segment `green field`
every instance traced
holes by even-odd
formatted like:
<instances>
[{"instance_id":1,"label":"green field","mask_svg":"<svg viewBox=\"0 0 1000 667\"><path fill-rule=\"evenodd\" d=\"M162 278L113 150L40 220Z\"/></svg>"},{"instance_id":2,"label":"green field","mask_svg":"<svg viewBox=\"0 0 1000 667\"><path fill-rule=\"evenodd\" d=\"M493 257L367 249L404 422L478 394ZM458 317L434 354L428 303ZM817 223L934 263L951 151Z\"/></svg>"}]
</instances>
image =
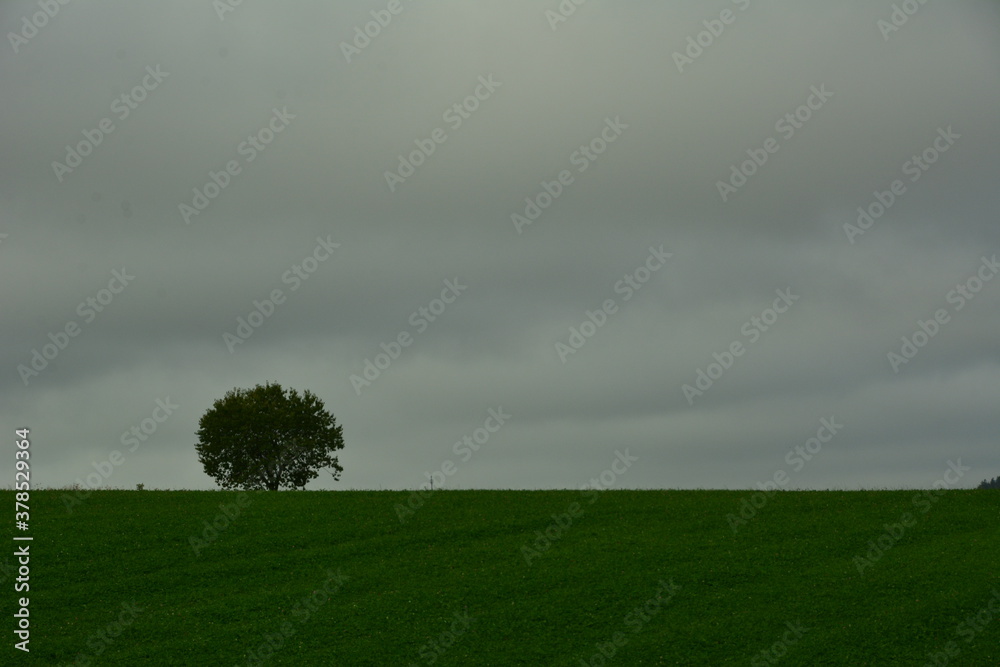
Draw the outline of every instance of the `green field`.
<instances>
[{"instance_id":1,"label":"green field","mask_svg":"<svg viewBox=\"0 0 1000 667\"><path fill-rule=\"evenodd\" d=\"M158 665L845 665L1000 665L1000 530L1000 493L959 489L928 497L917 491L787 492L756 496L756 515L734 530L729 523L750 491L435 491L402 522L396 512L412 495L396 491L276 492L246 493L211 491L98 491L67 509L67 489L31 493L30 654L13 649L14 572L13 546L0 558L6 643L1 664ZM1 491L5 507L14 508L14 493ZM869 552L882 536L883 553Z\"/></svg>"}]
</instances>

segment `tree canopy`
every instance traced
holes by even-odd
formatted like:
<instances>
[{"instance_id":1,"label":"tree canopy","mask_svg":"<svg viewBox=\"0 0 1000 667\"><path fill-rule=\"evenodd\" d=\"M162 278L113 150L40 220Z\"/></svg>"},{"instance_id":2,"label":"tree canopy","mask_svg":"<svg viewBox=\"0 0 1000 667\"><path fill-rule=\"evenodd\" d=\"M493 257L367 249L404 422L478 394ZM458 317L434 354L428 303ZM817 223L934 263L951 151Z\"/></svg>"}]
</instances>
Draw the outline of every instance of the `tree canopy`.
<instances>
[{"instance_id":1,"label":"tree canopy","mask_svg":"<svg viewBox=\"0 0 1000 667\"><path fill-rule=\"evenodd\" d=\"M981 489L1000 489L1000 476L999 476L991 480L985 480L976 488Z\"/></svg>"},{"instance_id":2,"label":"tree canopy","mask_svg":"<svg viewBox=\"0 0 1000 667\"><path fill-rule=\"evenodd\" d=\"M301 395L294 389L285 390L277 383L268 383L249 389L233 389L220 399L201 417L197 434L199 441L195 446L206 473L214 478L224 488L260 489L301 488L318 476L318 469L330 468L335 481L343 470L333 452L344 447L342 429L317 396L306 389Z\"/></svg>"}]
</instances>

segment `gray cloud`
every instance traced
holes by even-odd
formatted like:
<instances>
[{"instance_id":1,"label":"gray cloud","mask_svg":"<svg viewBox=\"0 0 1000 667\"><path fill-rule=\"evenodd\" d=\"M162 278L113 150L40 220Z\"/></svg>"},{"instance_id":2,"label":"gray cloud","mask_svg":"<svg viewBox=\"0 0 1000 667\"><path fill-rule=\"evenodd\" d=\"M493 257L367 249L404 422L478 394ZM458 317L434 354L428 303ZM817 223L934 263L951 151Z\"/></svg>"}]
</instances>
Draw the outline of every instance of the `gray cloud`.
<instances>
[{"instance_id":1,"label":"gray cloud","mask_svg":"<svg viewBox=\"0 0 1000 667\"><path fill-rule=\"evenodd\" d=\"M404 3L403 10L347 62L343 46L387 3L307 4L293 10L244 3L220 19L210 3L66 5L29 39L0 46L0 151L0 264L6 340L0 358L3 424L33 428L36 482L57 487L87 477L166 396L180 406L106 480L113 487L211 488L193 449L198 417L229 389L269 381L317 392L345 428L342 484L321 475L311 488L416 488L498 406L513 416L447 483L453 487L577 487L608 466L616 449L627 448L642 461L619 482L628 487L747 488L789 466L784 455L816 434L820 418L836 417L845 427L790 480L795 488L927 486L957 457L973 467L971 484L997 474L999 281L988 283L960 308L951 292L1000 251L996 170L1000 16L994 2L927 4L885 38L878 22L891 20L892 4L687 3L682 6L585 4L552 30L545 14L559 3ZM277 288L286 299L232 354L222 338ZM359 396L349 379L405 331L414 340ZM951 318L897 373L887 359L940 308ZM27 385L17 369L73 322L80 330ZM692 403L682 391L738 340L746 350ZM609 298L617 309L563 364L557 349ZM660 246L673 255L630 298L617 285ZM844 230L896 181L906 190L861 234ZM311 255L320 237L341 245L297 286L285 273ZM37 4L13 1L0 7L2 32L20 33ZM90 319L87 305L122 268L136 277ZM391 192L384 173L431 143L433 151ZM52 168L102 126L114 125L71 172ZM440 295L448 279L468 287L432 321L418 313ZM800 297L765 330L753 324L785 288ZM546 189L559 194L527 225L512 222L533 201L544 204ZM724 202L717 182L730 180L733 167L752 173ZM225 184L187 224L181 207L214 192L213 184ZM727 8L733 15L718 36L701 35ZM709 45L678 70L690 38ZM798 111L820 88L833 94L808 112ZM954 138L942 152L933 146L949 127ZM564 169L573 180L555 188Z\"/></svg>"}]
</instances>

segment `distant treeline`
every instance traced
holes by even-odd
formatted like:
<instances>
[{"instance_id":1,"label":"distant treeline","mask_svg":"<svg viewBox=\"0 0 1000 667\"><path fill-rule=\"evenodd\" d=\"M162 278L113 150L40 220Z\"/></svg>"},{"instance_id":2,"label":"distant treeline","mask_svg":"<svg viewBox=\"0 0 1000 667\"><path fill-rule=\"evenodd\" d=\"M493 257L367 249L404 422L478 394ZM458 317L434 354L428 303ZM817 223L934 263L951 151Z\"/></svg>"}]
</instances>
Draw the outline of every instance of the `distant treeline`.
<instances>
[{"instance_id":1,"label":"distant treeline","mask_svg":"<svg viewBox=\"0 0 1000 667\"><path fill-rule=\"evenodd\" d=\"M997 477L991 480L985 480L976 488L983 489L1000 489L1000 477Z\"/></svg>"}]
</instances>

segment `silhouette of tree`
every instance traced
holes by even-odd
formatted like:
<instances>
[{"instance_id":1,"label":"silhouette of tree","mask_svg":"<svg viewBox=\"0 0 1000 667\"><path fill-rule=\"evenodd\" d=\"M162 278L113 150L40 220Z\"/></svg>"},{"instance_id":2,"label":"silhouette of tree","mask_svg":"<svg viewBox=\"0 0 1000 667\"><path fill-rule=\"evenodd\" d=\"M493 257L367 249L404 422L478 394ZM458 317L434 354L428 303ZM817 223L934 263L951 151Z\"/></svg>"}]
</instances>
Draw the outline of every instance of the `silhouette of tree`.
<instances>
[{"instance_id":1,"label":"silhouette of tree","mask_svg":"<svg viewBox=\"0 0 1000 667\"><path fill-rule=\"evenodd\" d=\"M317 476L320 468L332 468L333 479L337 480L343 470L333 452L343 448L342 427L337 426L334 416L326 411L322 401L307 389L301 395L293 389L285 390L275 382L248 389L234 389L216 402L199 420L198 441L195 447L206 473L214 478L225 489L233 488L277 490L282 487L301 488Z\"/></svg>"}]
</instances>

